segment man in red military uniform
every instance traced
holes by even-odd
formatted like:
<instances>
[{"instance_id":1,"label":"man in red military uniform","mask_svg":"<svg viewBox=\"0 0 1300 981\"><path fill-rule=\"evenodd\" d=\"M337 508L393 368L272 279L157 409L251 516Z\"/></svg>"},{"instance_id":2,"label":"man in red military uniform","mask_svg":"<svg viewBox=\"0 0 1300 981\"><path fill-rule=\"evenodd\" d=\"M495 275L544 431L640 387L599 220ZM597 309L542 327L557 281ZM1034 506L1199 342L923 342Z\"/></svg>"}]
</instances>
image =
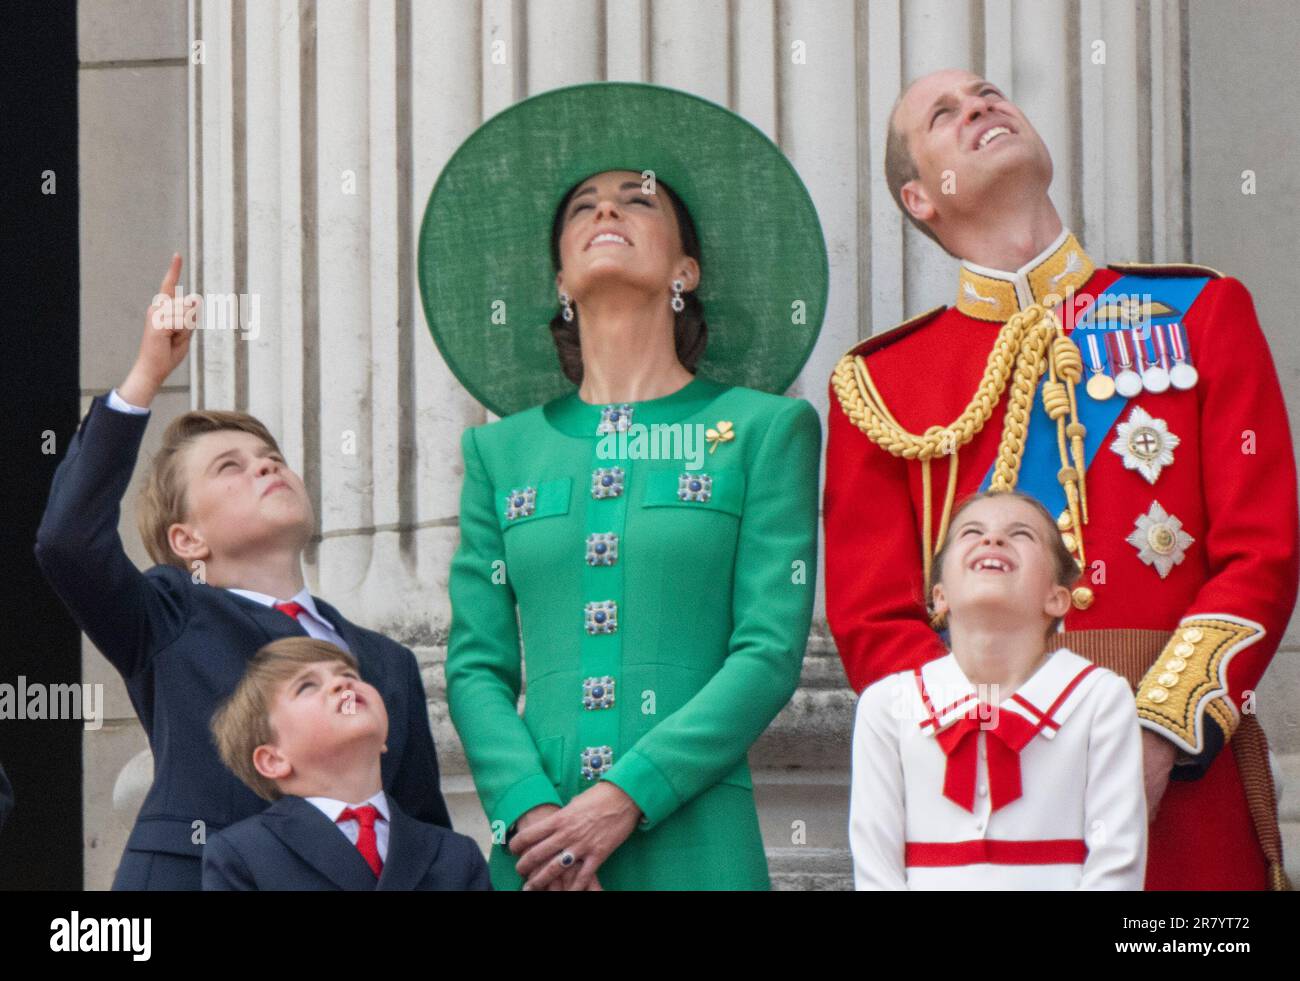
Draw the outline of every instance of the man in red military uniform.
<instances>
[{"instance_id":1,"label":"man in red military uniform","mask_svg":"<svg viewBox=\"0 0 1300 981\"><path fill-rule=\"evenodd\" d=\"M1296 601L1299 543L1296 478L1290 430L1276 372L1246 287L1201 266L1099 267L1062 223L1047 194L1053 170L1048 150L1023 113L995 86L968 72L951 69L920 78L903 93L891 119L886 165L891 191L910 220L961 261L956 306L937 309L859 344L841 359L832 378L824 515L828 620L854 690L947 653L928 615L924 578L954 500L989 486L1027 490L1047 504L1082 568L1072 607L1053 646L1066 646L1126 677L1134 689L1141 726L1150 826L1147 889L1284 889L1275 795L1253 693L1282 636Z\"/></svg>"}]
</instances>

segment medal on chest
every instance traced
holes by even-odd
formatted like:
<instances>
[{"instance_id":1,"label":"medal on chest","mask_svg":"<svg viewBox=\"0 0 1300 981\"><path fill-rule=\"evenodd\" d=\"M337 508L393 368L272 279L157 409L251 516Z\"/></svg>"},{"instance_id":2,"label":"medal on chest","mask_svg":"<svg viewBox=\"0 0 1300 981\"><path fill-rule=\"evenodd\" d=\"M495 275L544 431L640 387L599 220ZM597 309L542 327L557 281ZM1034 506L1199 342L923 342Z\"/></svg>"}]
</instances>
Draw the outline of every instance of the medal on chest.
<instances>
[{"instance_id":1,"label":"medal on chest","mask_svg":"<svg viewBox=\"0 0 1300 981\"><path fill-rule=\"evenodd\" d=\"M1110 445L1110 449L1121 457L1126 469L1138 471L1148 483L1154 484L1165 466L1171 465L1174 461L1173 451L1180 443L1179 437L1172 433L1163 419L1154 418L1140 406L1134 406L1126 421L1120 422L1117 427L1117 437Z\"/></svg>"},{"instance_id":2,"label":"medal on chest","mask_svg":"<svg viewBox=\"0 0 1300 981\"><path fill-rule=\"evenodd\" d=\"M1102 357L1101 348L1096 333L1090 331L1087 336L1087 342L1090 376L1085 387L1089 396L1096 401L1104 401L1112 397L1116 391L1115 381L1106 372Z\"/></svg>"},{"instance_id":3,"label":"medal on chest","mask_svg":"<svg viewBox=\"0 0 1300 981\"><path fill-rule=\"evenodd\" d=\"M1134 360L1129 347L1127 334L1123 331L1118 331L1114 336L1119 369L1116 373L1114 381L1116 392L1124 398L1132 398L1141 392L1143 387L1142 378L1134 368Z\"/></svg>"},{"instance_id":4,"label":"medal on chest","mask_svg":"<svg viewBox=\"0 0 1300 981\"><path fill-rule=\"evenodd\" d=\"M1173 363L1170 369L1170 377L1173 387L1180 390L1188 390L1194 387L1198 380L1198 371L1190 363L1187 352L1186 336L1181 323L1173 322L1168 325L1170 351Z\"/></svg>"}]
</instances>

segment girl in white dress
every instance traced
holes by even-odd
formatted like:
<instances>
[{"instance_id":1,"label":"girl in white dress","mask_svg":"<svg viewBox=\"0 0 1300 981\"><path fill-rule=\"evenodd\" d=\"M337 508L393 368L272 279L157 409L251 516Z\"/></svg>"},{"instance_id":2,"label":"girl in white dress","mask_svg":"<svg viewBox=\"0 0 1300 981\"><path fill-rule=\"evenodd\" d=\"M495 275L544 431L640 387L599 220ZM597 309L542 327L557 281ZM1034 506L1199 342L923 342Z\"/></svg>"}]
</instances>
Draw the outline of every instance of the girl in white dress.
<instances>
[{"instance_id":1,"label":"girl in white dress","mask_svg":"<svg viewBox=\"0 0 1300 981\"><path fill-rule=\"evenodd\" d=\"M1046 509L1031 496L1015 491L975 494L955 510L927 586L936 613L947 618L951 652L915 671L896 672L865 689L858 703L853 741L850 835L857 889L1142 889L1146 867L1147 825L1139 727L1132 693L1125 679L1050 642L1070 604L1070 589L1078 569Z\"/></svg>"}]
</instances>

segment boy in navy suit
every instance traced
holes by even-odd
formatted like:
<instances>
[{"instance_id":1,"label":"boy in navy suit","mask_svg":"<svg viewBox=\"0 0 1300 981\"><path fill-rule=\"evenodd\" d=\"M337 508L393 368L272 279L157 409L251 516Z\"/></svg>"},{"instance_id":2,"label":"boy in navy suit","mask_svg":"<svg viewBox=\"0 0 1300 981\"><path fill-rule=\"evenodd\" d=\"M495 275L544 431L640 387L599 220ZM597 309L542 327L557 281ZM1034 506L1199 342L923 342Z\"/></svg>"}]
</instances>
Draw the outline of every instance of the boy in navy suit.
<instances>
[{"instance_id":1,"label":"boy in navy suit","mask_svg":"<svg viewBox=\"0 0 1300 981\"><path fill-rule=\"evenodd\" d=\"M115 876L114 889L200 889L200 859L207 835L262 810L266 804L221 765L208 726L215 706L235 689L252 654L278 637L307 635L327 640L354 654L362 676L379 690L393 719L382 769L383 785L409 815L450 828L417 661L407 647L349 622L336 609L307 592L300 557L315 530L314 511L302 480L287 466L273 436L254 417L238 412L188 412L169 425L141 496L138 521L147 551L157 564L142 574L127 557L118 534L120 501L130 480L152 400L163 382L186 356L198 301L171 301L182 263L176 254L148 314L137 360L125 382L108 396L96 397L56 472L35 548L38 563L80 627L121 674L154 753L154 776Z\"/></svg>"},{"instance_id":2,"label":"boy in navy suit","mask_svg":"<svg viewBox=\"0 0 1300 981\"><path fill-rule=\"evenodd\" d=\"M219 708L212 721L213 736L223 761L256 795L275 802L268 809L211 836L203 852L202 883L204 890L490 890L486 862L472 838L408 817L381 789L381 757L388 732L388 717L380 694L359 676L354 658L330 643L309 638L287 638L267 645L255 655L234 694Z\"/></svg>"}]
</instances>

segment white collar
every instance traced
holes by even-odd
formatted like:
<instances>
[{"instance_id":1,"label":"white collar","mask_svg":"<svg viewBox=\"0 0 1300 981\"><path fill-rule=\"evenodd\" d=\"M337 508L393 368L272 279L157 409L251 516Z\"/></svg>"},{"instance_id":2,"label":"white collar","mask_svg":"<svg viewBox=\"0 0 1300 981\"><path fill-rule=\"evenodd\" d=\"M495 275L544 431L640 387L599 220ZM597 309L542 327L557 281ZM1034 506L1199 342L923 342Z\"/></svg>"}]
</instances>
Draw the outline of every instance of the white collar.
<instances>
[{"instance_id":1,"label":"white collar","mask_svg":"<svg viewBox=\"0 0 1300 981\"><path fill-rule=\"evenodd\" d=\"M334 626L319 612L307 587L305 585L301 591L286 602L295 602L304 608L311 616L331 630L335 630ZM250 590L228 587L228 591L270 607L281 601L270 595Z\"/></svg>"},{"instance_id":2,"label":"white collar","mask_svg":"<svg viewBox=\"0 0 1300 981\"><path fill-rule=\"evenodd\" d=\"M304 799L319 809L333 822L337 823L339 816L347 807L358 808L367 804L373 805L377 810L381 818L386 821L390 820L389 805L385 794L382 789L365 802L358 804L351 804L341 800L320 796L308 797Z\"/></svg>"},{"instance_id":3,"label":"white collar","mask_svg":"<svg viewBox=\"0 0 1300 981\"><path fill-rule=\"evenodd\" d=\"M1095 671L1075 682L1093 664L1066 648L1059 648L1013 693L1000 700L996 710L1014 712L1035 725L1067 690L1069 695L1052 711L1052 723L1041 727L1041 734L1050 739L1080 703L1097 675ZM926 719L918 720L923 734L932 735L964 716L978 700L981 692L968 680L951 651L947 656L927 663L920 670L931 710L937 715L937 725L929 724Z\"/></svg>"}]
</instances>

